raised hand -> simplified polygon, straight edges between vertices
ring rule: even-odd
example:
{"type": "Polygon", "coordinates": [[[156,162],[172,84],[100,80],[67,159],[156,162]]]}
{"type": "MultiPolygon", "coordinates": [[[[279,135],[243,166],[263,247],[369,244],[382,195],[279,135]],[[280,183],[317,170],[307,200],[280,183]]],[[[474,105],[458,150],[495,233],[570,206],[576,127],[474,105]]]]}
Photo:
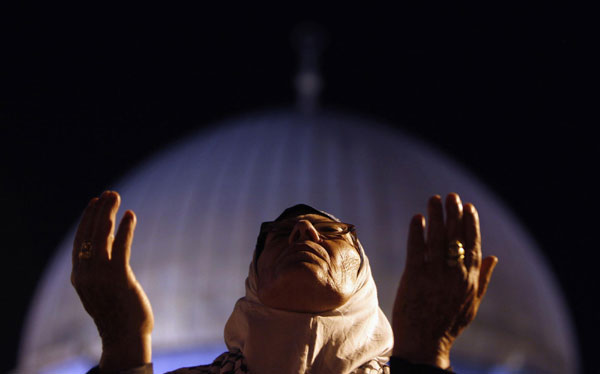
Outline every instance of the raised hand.
{"type": "Polygon", "coordinates": [[[100,366],[101,370],[122,370],[151,362],[151,334],[154,322],[150,303],[145,293],[135,277],[129,263],[131,247],[136,223],[135,214],[131,211],[126,211],[115,236],[114,232],[116,216],[120,203],[120,197],[116,192],[106,191],[98,198],[92,199],[85,210],[76,233],[72,255],[72,266],[71,281],[77,292],[85,309],[95,322],[103,342],[103,350],[100,366]]]}
{"type": "Polygon", "coordinates": [[[475,207],[471,204],[462,205],[458,194],[449,194],[446,199],[446,217],[445,221],[440,195],[431,197],[428,203],[428,216],[427,231],[425,235],[425,218],[419,214],[414,216],[410,224],[408,240],[406,266],[398,289],[394,306],[392,324],[394,335],[394,344],[393,355],[413,362],[433,365],[443,368],[450,367],[450,350],[456,338],[475,317],[498,260],[494,255],[482,259],[479,220],[475,207]],[[463,245],[464,252],[458,248],[463,245]],[[455,246],[456,240],[461,244],[455,246]]]}

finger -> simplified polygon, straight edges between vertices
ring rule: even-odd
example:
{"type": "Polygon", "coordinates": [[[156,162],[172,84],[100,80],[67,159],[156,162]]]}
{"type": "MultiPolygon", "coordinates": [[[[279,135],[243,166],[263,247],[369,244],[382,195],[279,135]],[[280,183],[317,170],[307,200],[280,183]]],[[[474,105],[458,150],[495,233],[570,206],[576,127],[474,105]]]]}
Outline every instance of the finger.
{"type": "Polygon", "coordinates": [[[481,250],[481,237],[478,213],[473,204],[468,203],[464,205],[463,221],[464,225],[465,245],[465,259],[464,263],[467,268],[474,267],[478,268],[481,264],[481,259],[482,255],[481,250]]]}
{"type": "Polygon", "coordinates": [[[437,262],[445,258],[445,252],[446,235],[444,227],[443,212],[441,197],[438,194],[430,198],[428,202],[428,213],[427,236],[427,255],[429,260],[437,262]]]}
{"type": "Polygon", "coordinates": [[[406,268],[412,268],[420,266],[425,260],[425,244],[424,233],[425,219],[422,214],[417,214],[412,219],[409,228],[407,247],[406,268]]]}
{"type": "Polygon", "coordinates": [[[83,213],[75,235],[73,248],[72,255],[72,262],[75,266],[79,261],[78,256],[82,245],[85,240],[90,240],[92,235],[92,229],[95,216],[95,211],[97,207],[98,198],[94,197],[90,201],[85,209],[83,213]]]}
{"type": "Polygon", "coordinates": [[[463,241],[463,227],[462,223],[463,215],[463,208],[462,203],[459,196],[455,193],[449,193],[446,199],[446,223],[447,237],[448,241],[456,240],[463,241]]]}
{"type": "Polygon", "coordinates": [[[112,261],[116,266],[124,268],[129,264],[131,249],[135,228],[137,221],[136,217],[133,211],[127,209],[120,223],[114,240],[111,258],[112,261]]]}
{"type": "Polygon", "coordinates": [[[117,210],[120,204],[120,196],[115,192],[106,190],[100,198],[101,202],[97,215],[92,238],[92,246],[93,250],[92,255],[92,259],[97,260],[108,260],[110,257],[110,250],[112,242],[117,210]]]}
{"type": "Polygon", "coordinates": [[[481,269],[479,277],[479,285],[477,295],[480,300],[485,294],[494,270],[498,262],[498,258],[494,256],[489,256],[482,260],[481,269]]]}

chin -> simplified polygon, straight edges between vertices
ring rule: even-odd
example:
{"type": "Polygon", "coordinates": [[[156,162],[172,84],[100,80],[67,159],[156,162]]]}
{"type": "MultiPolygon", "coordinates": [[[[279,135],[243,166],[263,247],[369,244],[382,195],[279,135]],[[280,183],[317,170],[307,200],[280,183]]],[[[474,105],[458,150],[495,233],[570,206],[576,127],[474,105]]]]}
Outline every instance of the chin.
{"type": "Polygon", "coordinates": [[[344,304],[350,297],[339,292],[339,288],[334,286],[326,271],[320,265],[310,262],[299,262],[287,268],[285,272],[267,285],[260,284],[258,293],[259,299],[266,305],[278,309],[297,312],[316,313],[332,310],[344,304]]]}

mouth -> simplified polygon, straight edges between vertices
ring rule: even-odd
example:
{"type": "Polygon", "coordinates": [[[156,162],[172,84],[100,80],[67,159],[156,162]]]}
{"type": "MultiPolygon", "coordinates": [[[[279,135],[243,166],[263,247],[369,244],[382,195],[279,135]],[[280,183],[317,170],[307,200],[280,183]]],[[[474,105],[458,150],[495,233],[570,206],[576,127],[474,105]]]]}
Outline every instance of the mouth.
{"type": "Polygon", "coordinates": [[[310,241],[303,241],[301,242],[296,242],[288,247],[282,252],[280,256],[286,257],[291,256],[299,256],[307,258],[310,258],[314,261],[323,261],[327,262],[329,257],[325,250],[315,243],[310,241]]]}
{"type": "Polygon", "coordinates": [[[300,251],[296,251],[289,253],[286,257],[286,262],[291,262],[298,263],[302,262],[315,264],[320,265],[324,264],[322,258],[309,251],[302,250],[300,251]]]}

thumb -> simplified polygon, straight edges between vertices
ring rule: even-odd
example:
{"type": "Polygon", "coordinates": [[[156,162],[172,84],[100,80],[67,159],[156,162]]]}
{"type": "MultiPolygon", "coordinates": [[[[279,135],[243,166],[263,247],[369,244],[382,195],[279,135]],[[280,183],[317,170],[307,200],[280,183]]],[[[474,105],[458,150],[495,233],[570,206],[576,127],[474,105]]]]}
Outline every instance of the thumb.
{"type": "Polygon", "coordinates": [[[478,298],[481,299],[485,294],[493,272],[498,262],[498,258],[495,256],[489,256],[482,260],[479,277],[478,298]]]}

